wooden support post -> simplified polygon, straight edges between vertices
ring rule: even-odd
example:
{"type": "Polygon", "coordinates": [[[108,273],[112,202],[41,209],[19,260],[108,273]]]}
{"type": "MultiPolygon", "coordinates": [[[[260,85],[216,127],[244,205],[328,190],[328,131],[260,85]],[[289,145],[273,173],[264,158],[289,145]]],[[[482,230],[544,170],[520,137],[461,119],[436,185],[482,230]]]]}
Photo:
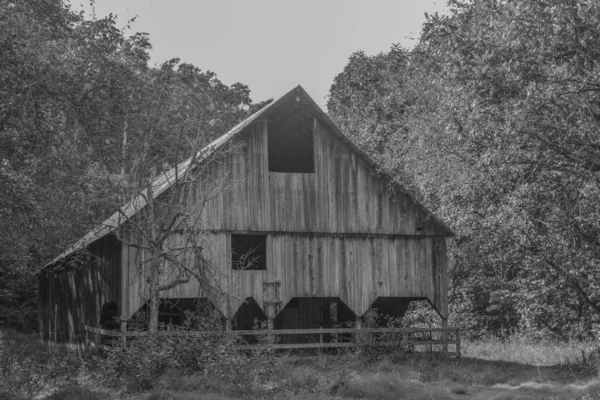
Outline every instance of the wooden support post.
{"type": "Polygon", "coordinates": [[[232,331],[232,319],[228,317],[226,319],[225,326],[225,330],[228,332],[232,331]]]}
{"type": "Polygon", "coordinates": [[[67,329],[69,345],[68,346],[69,352],[73,351],[75,350],[73,342],[74,330],[74,323],[72,314],[71,310],[67,307],[67,313],[68,331],[67,329]]]}
{"type": "Polygon", "coordinates": [[[89,334],[88,325],[85,325],[85,353],[87,357],[89,357],[91,353],[90,353],[89,334]]]}
{"type": "Polygon", "coordinates": [[[43,319],[43,315],[40,311],[38,314],[38,324],[40,331],[40,342],[43,346],[44,344],[44,332],[43,319]]]}
{"type": "Polygon", "coordinates": [[[273,330],[274,328],[274,320],[270,318],[267,321],[267,329],[269,330],[273,330]]]}
{"type": "Polygon", "coordinates": [[[57,330],[58,322],[58,304],[55,304],[54,311],[54,339],[55,345],[57,342],[57,334],[58,328],[57,330]]]}
{"type": "Polygon", "coordinates": [[[52,323],[51,306],[49,306],[48,309],[47,317],[48,321],[48,330],[47,343],[47,347],[49,347],[51,346],[52,338],[52,323]]]}

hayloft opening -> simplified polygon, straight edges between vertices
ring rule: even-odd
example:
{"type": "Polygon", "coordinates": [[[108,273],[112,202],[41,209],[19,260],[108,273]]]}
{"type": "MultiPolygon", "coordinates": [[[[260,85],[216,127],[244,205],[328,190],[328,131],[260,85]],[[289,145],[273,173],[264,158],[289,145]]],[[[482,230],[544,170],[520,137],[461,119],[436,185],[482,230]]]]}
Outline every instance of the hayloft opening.
{"type": "Polygon", "coordinates": [[[231,235],[232,270],[266,270],[266,235],[231,235]]]}
{"type": "Polygon", "coordinates": [[[296,173],[314,173],[314,151],[312,121],[312,117],[294,118],[290,116],[287,118],[269,122],[268,129],[268,157],[269,171],[273,172],[296,173]]]}

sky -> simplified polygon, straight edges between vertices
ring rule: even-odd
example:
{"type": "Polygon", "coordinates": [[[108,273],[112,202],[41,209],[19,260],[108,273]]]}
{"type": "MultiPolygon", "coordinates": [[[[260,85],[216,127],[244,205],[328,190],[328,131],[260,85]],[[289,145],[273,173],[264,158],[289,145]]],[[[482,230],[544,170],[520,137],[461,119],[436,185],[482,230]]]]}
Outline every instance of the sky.
{"type": "MultiPolygon", "coordinates": [[[[249,86],[254,102],[278,97],[300,84],[319,105],[325,110],[326,96],[336,75],[342,71],[352,53],[363,50],[368,56],[387,51],[395,44],[412,48],[425,20],[425,13],[445,12],[445,0],[251,0],[95,0],[95,16],[100,18],[110,13],[117,14],[118,27],[125,27],[128,20],[137,16],[130,33],[148,32],[152,46],[151,65],[177,57],[202,69],[215,72],[220,80],[227,85],[239,82],[249,86]]],[[[90,4],[80,5],[81,0],[71,0],[74,10],[84,9],[89,17],[91,12],[90,4]]]]}

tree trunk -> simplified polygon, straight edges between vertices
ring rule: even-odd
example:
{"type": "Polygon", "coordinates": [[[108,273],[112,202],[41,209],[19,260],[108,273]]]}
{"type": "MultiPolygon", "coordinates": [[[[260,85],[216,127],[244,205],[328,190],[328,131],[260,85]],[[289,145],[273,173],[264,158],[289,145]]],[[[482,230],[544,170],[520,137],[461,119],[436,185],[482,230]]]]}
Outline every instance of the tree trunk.
{"type": "Polygon", "coordinates": [[[148,283],[149,287],[149,326],[148,328],[150,332],[158,332],[158,326],[159,299],[160,273],[160,250],[157,246],[156,240],[158,235],[158,231],[156,217],[156,211],[154,207],[153,183],[155,179],[155,171],[152,170],[151,178],[147,185],[147,198],[148,220],[150,231],[150,237],[153,242],[149,244],[152,248],[150,256],[151,260],[149,264],[150,267],[148,283]]]}
{"type": "Polygon", "coordinates": [[[154,289],[154,293],[151,293],[149,301],[149,325],[148,330],[151,332],[158,332],[158,316],[160,299],[159,298],[159,292],[154,289]]]}
{"type": "Polygon", "coordinates": [[[159,272],[160,264],[156,251],[152,251],[151,257],[153,257],[152,262],[149,263],[151,268],[150,272],[149,281],[149,332],[156,332],[158,329],[158,317],[160,301],[159,280],[159,272]]]}

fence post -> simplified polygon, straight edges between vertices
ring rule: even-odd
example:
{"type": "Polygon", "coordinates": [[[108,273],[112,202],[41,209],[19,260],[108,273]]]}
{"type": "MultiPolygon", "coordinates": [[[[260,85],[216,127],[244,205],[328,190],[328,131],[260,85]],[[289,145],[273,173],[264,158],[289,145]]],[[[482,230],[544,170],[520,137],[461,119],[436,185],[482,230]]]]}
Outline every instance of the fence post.
{"type": "Polygon", "coordinates": [[[429,344],[428,349],[429,347],[429,352],[432,353],[433,351],[433,342],[432,344],[433,338],[433,331],[431,330],[429,330],[429,344]]]}
{"type": "Polygon", "coordinates": [[[126,334],[127,328],[127,323],[125,320],[121,320],[120,326],[122,338],[122,345],[123,349],[125,349],[127,344],[127,338],[126,334]]]}
{"type": "Polygon", "coordinates": [[[443,327],[442,336],[442,340],[444,343],[442,347],[442,348],[444,355],[447,355],[448,351],[448,346],[447,339],[448,341],[447,328],[448,328],[447,324],[447,320],[448,319],[444,318],[442,320],[442,329],[443,327]]]}
{"type": "MultiPolygon", "coordinates": [[[[362,329],[362,321],[361,317],[357,316],[356,319],[356,329],[358,330],[362,329]]],[[[361,336],[359,332],[356,333],[355,342],[356,340],[357,347],[361,345],[362,339],[362,334],[361,336]]]]}
{"type": "MultiPolygon", "coordinates": [[[[320,346],[318,350],[318,355],[319,361],[323,360],[323,346],[322,348],[323,342],[323,333],[320,333],[319,336],[319,340],[320,346]]],[[[318,329],[322,330],[323,328],[321,327],[318,329]]]]}

